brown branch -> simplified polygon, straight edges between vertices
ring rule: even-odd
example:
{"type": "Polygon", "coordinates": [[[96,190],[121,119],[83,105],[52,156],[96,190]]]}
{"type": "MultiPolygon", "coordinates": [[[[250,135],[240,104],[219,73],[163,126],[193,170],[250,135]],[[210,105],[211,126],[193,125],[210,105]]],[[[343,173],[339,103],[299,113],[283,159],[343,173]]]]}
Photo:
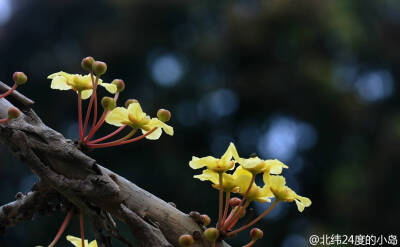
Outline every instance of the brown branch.
{"type": "MultiPolygon", "coordinates": [[[[191,234],[196,237],[194,247],[211,246],[202,236],[202,228],[188,216],[169,204],[137,186],[126,179],[100,165],[94,160],[76,148],[73,142],[64,138],[61,134],[47,127],[33,111],[29,110],[16,119],[0,126],[0,141],[5,144],[16,157],[29,166],[34,173],[43,181],[86,213],[91,214],[91,208],[98,208],[107,212],[132,227],[141,227],[142,232],[136,231],[132,232],[138,240],[142,238],[145,231],[152,231],[159,240],[167,246],[161,239],[161,235],[165,236],[166,241],[175,246],[179,246],[178,239],[183,234],[191,234]],[[157,221],[157,227],[148,223],[157,221]]],[[[7,114],[9,102],[0,98],[0,116],[7,114]]]]}
{"type": "Polygon", "coordinates": [[[55,211],[49,203],[53,197],[57,197],[57,194],[49,187],[42,186],[39,188],[35,188],[38,190],[29,192],[26,194],[19,192],[16,195],[16,200],[0,207],[0,229],[5,229],[5,228],[14,226],[21,221],[28,221],[33,219],[36,213],[40,212],[43,214],[55,211]]]}
{"type": "MultiPolygon", "coordinates": [[[[10,101],[11,102],[22,110],[29,109],[34,103],[34,101],[28,98],[16,90],[14,90],[10,95],[9,97],[11,98],[10,101]]],[[[0,93],[3,93],[9,90],[10,88],[9,86],[4,83],[0,81],[0,93]]]]}

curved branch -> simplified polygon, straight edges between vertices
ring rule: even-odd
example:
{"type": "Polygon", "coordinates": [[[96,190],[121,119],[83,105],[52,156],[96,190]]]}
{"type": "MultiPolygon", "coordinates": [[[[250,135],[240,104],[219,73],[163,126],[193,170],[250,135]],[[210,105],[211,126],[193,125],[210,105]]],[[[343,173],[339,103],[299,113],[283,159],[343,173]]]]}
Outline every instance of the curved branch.
{"type": "MultiPolygon", "coordinates": [[[[146,222],[156,222],[165,239],[174,246],[179,246],[178,239],[183,234],[192,234],[195,238],[194,247],[211,246],[202,236],[202,228],[186,214],[180,211],[168,203],[147,192],[121,176],[101,166],[94,160],[76,148],[75,144],[71,141],[66,139],[59,133],[46,126],[32,110],[26,110],[19,118],[0,126],[0,141],[5,144],[16,157],[29,166],[34,173],[43,181],[82,210],[93,207],[100,208],[129,225],[134,221],[136,226],[139,220],[133,216],[137,215],[146,222]]],[[[0,99],[0,116],[7,113],[9,102],[4,99],[0,99]]],[[[139,234],[135,236],[139,239],[144,236],[139,234]]],[[[142,221],[142,228],[146,226],[142,221]]],[[[153,229],[153,233],[158,232],[153,229]]]]}

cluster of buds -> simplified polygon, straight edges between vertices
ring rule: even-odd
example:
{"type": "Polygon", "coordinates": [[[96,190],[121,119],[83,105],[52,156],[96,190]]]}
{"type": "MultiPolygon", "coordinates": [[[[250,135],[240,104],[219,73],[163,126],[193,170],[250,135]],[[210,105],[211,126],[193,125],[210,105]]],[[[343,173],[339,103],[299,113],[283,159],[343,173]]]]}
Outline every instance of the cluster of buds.
{"type": "Polygon", "coordinates": [[[163,131],[169,135],[173,135],[173,128],[165,123],[171,118],[171,114],[168,110],[162,109],[159,110],[156,118],[151,118],[143,111],[139,102],[135,99],[126,100],[125,107],[118,107],[117,102],[120,94],[125,88],[125,82],[121,79],[115,79],[110,83],[105,83],[100,77],[107,72],[107,64],[101,61],[97,61],[92,57],[86,57],[81,62],[81,67],[90,74],[87,75],[73,74],[62,72],[53,73],[47,78],[52,80],[51,85],[51,89],[66,90],[72,90],[76,92],[78,97],[78,110],[79,138],[81,145],[90,148],[102,148],[128,144],[146,138],[146,139],[155,140],[159,138],[163,131]],[[93,140],[92,139],[104,122],[118,127],[115,131],[103,137],[93,140]],[[98,118],[98,106],[97,91],[99,85],[104,88],[110,93],[114,95],[113,97],[103,97],[100,102],[103,109],[102,115],[98,118]],[[104,142],[123,131],[127,126],[131,129],[126,135],[116,140],[104,142]],[[82,101],[90,98],[85,117],[83,119],[82,101]],[[137,137],[133,137],[139,129],[143,133],[137,137]],[[91,125],[88,124],[91,117],[91,125]]]}
{"type": "MultiPolygon", "coordinates": [[[[14,72],[12,78],[14,82],[14,85],[5,92],[2,94],[0,94],[0,99],[8,96],[14,92],[18,86],[22,85],[26,83],[28,79],[26,75],[22,72],[14,72]]],[[[7,118],[1,119],[0,118],[0,123],[4,123],[8,122],[8,121],[19,117],[20,115],[20,111],[15,107],[10,107],[8,110],[8,114],[7,118]]]]}
{"type": "MultiPolygon", "coordinates": [[[[278,160],[263,160],[256,156],[248,158],[241,158],[238,153],[232,142],[221,158],[215,158],[211,156],[207,156],[202,158],[193,157],[189,164],[190,167],[194,169],[207,168],[199,175],[193,176],[202,181],[210,181],[215,189],[219,190],[219,195],[218,220],[216,226],[208,228],[204,232],[204,238],[208,240],[213,247],[218,246],[217,243],[226,238],[231,237],[251,227],[263,218],[280,202],[295,202],[300,212],[311,205],[311,200],[305,197],[300,196],[287,186],[285,179],[281,174],[284,168],[289,168],[278,160]],[[244,219],[251,202],[270,203],[272,204],[262,213],[254,219],[249,215],[247,220],[243,220],[244,224],[234,230],[234,228],[242,218],[244,219]],[[264,186],[260,186],[256,184],[256,176],[263,175],[264,186]],[[232,193],[238,193],[242,198],[236,197],[230,198],[232,193]]],[[[251,240],[245,247],[253,246],[255,242],[263,237],[263,231],[257,228],[253,228],[250,232],[251,240]]]]}

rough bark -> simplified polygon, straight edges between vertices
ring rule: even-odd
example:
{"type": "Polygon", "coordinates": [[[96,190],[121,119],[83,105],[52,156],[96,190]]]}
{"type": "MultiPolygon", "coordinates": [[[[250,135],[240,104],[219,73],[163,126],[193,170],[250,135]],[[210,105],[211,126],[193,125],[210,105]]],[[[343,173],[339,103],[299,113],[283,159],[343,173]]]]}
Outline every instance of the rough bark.
{"type": "MultiPolygon", "coordinates": [[[[177,209],[168,203],[147,192],[121,176],[103,167],[76,147],[73,141],[64,138],[61,134],[46,126],[32,110],[27,107],[19,118],[0,125],[0,141],[9,148],[10,152],[27,165],[40,178],[41,182],[49,186],[92,218],[92,222],[96,222],[96,218],[101,217],[99,212],[108,213],[125,223],[131,228],[132,233],[142,246],[179,246],[178,241],[179,236],[183,234],[191,234],[196,237],[194,247],[211,246],[202,236],[202,228],[191,217],[177,209]]],[[[4,99],[0,99],[0,118],[4,118],[11,103],[4,99]]],[[[38,193],[34,192],[26,196],[25,200],[35,200],[38,193]]],[[[107,242],[109,237],[103,234],[100,228],[96,233],[107,242]]],[[[100,246],[109,246],[104,243],[100,246]]]]}

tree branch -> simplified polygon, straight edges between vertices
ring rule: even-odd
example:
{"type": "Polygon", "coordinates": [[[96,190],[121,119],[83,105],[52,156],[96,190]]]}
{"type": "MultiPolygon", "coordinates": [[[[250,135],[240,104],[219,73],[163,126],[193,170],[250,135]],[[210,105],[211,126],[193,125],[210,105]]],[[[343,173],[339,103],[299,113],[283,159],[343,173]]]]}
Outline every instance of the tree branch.
{"type": "Polygon", "coordinates": [[[45,213],[56,210],[50,205],[51,198],[57,197],[55,191],[48,187],[44,186],[40,186],[37,190],[29,192],[26,194],[19,192],[16,195],[16,201],[7,204],[0,207],[0,229],[5,229],[5,228],[14,226],[21,221],[25,221],[32,220],[37,212],[45,213]]]}
{"type": "MultiPolygon", "coordinates": [[[[0,141],[6,145],[15,156],[28,165],[35,174],[43,181],[86,213],[90,214],[90,208],[100,208],[132,227],[141,227],[143,232],[150,230],[161,240],[160,234],[164,236],[167,241],[174,246],[179,246],[178,239],[183,234],[191,234],[196,237],[194,247],[211,246],[203,237],[201,227],[188,216],[169,204],[137,186],[121,176],[101,166],[94,160],[76,148],[73,142],[64,138],[61,134],[46,126],[32,110],[28,110],[18,118],[0,126],[0,141]],[[157,228],[147,222],[157,222],[157,228]],[[158,227],[160,232],[156,232],[158,227]]],[[[0,99],[0,116],[5,115],[10,104],[6,99],[0,99]]],[[[143,234],[138,231],[133,232],[137,239],[144,239],[143,234]]]]}

